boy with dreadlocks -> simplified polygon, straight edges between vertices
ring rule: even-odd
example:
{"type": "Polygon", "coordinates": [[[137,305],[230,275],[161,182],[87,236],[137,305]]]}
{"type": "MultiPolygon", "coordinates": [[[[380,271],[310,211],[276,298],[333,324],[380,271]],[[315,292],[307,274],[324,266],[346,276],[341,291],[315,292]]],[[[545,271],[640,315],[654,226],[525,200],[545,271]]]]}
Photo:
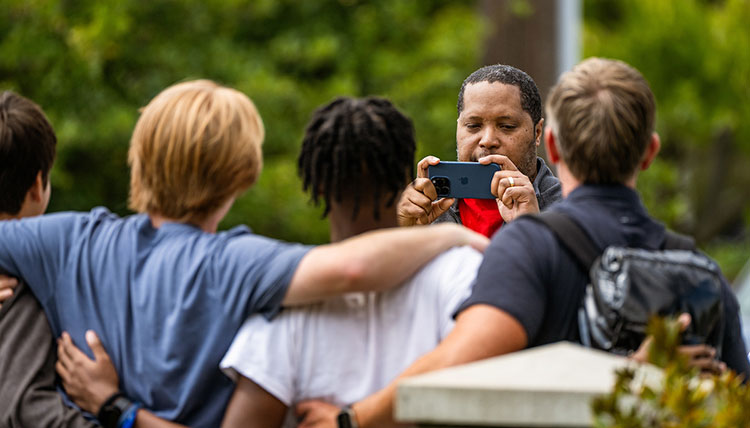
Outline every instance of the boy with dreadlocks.
{"type": "MultiPolygon", "coordinates": [[[[270,323],[261,317],[251,317],[241,329],[222,362],[222,368],[239,383],[224,422],[232,426],[280,426],[296,426],[296,420],[287,409],[304,399],[324,398],[341,406],[353,402],[384,386],[420,355],[434,348],[453,326],[452,312],[467,295],[482,256],[470,248],[464,247],[451,250],[438,257],[400,287],[383,293],[352,293],[314,305],[285,312],[270,323]]],[[[397,225],[396,203],[405,184],[411,180],[415,143],[412,123],[387,100],[373,97],[363,99],[339,98],[315,112],[306,130],[298,165],[306,189],[315,203],[323,199],[330,222],[330,238],[335,242],[368,231],[397,225]]]]}

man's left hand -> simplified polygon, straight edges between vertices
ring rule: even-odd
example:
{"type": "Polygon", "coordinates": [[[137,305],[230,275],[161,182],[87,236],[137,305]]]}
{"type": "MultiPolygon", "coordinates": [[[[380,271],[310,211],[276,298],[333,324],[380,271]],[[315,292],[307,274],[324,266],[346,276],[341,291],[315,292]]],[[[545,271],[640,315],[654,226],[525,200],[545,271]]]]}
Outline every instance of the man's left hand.
{"type": "Polygon", "coordinates": [[[299,421],[298,428],[338,428],[337,417],[341,410],[339,407],[319,400],[309,400],[298,403],[295,409],[295,413],[299,421]]]}
{"type": "Polygon", "coordinates": [[[507,156],[499,155],[488,155],[479,159],[480,164],[487,164],[494,163],[501,166],[501,170],[495,173],[491,185],[491,192],[496,198],[499,210],[504,222],[510,222],[522,215],[532,213],[538,213],[540,210],[533,185],[528,177],[519,171],[507,156]]]}

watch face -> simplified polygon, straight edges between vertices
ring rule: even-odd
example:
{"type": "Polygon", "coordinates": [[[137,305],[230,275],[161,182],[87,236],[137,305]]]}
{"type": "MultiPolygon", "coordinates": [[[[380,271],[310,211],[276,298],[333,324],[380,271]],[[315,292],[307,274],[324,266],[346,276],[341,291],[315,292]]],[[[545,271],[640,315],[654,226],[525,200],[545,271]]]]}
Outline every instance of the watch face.
{"type": "Polygon", "coordinates": [[[98,417],[100,424],[105,428],[113,427],[117,428],[119,420],[122,415],[129,407],[132,403],[126,398],[122,397],[118,397],[112,402],[108,404],[100,410],[98,417]]]}

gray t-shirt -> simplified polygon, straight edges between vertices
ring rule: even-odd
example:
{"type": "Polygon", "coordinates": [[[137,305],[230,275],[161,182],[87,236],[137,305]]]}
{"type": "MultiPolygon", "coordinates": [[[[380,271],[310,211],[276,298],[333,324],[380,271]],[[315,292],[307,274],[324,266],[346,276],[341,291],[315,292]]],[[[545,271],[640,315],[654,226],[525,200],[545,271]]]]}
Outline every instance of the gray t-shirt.
{"type": "Polygon", "coordinates": [[[65,405],[55,386],[55,366],[57,349],[46,318],[42,309],[26,285],[22,283],[15,290],[13,298],[5,302],[0,310],[0,404],[0,427],[9,428],[40,427],[93,428],[96,424],[86,420],[80,412],[65,405]]]}

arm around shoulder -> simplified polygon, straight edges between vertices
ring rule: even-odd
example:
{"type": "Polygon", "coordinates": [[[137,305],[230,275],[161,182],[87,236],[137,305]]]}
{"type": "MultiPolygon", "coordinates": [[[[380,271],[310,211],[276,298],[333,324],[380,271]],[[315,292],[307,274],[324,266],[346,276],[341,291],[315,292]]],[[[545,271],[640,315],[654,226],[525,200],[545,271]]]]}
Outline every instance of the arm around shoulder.
{"type": "Polygon", "coordinates": [[[428,227],[401,228],[369,232],[337,243],[317,247],[306,254],[295,271],[283,303],[287,305],[303,304],[348,292],[359,291],[382,291],[402,283],[433,258],[444,251],[455,246],[469,245],[481,251],[485,249],[489,242],[487,238],[459,225],[442,224],[428,227]]]}
{"type": "Polygon", "coordinates": [[[468,308],[457,317],[456,325],[452,332],[434,350],[420,358],[385,388],[352,405],[360,428],[396,426],[393,417],[393,406],[398,382],[403,378],[447,367],[470,362],[524,349],[528,343],[525,330],[517,320],[505,312],[490,305],[475,305],[468,308]]]}

